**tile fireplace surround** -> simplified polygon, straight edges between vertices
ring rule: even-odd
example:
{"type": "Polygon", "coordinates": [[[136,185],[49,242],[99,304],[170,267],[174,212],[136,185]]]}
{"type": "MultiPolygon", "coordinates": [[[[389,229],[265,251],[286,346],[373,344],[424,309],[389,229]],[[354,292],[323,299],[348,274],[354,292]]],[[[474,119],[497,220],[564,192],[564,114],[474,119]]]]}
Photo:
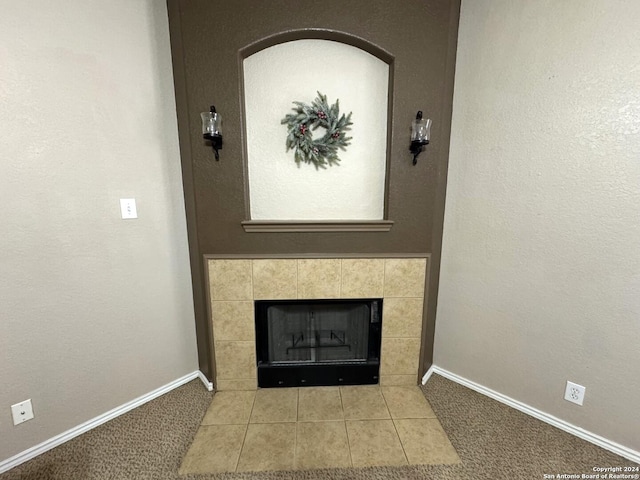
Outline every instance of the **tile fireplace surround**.
{"type": "Polygon", "coordinates": [[[428,262],[427,255],[406,257],[350,258],[345,257],[321,258],[219,258],[207,257],[210,315],[212,323],[216,366],[215,386],[218,391],[239,390],[255,390],[257,386],[257,370],[255,348],[254,300],[307,299],[383,298],[382,337],[380,376],[380,386],[410,386],[417,384],[421,342],[425,284],[428,262]]]}

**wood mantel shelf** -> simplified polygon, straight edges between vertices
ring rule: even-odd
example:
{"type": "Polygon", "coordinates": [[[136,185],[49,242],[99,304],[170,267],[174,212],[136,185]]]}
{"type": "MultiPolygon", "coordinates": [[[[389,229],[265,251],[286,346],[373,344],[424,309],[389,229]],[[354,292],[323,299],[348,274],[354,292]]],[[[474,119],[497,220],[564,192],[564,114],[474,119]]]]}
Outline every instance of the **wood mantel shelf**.
{"type": "Polygon", "coordinates": [[[391,230],[394,222],[390,220],[377,220],[355,221],[351,220],[343,221],[321,221],[323,220],[311,221],[281,220],[250,220],[241,222],[244,229],[247,233],[269,232],[273,233],[294,232],[387,232],[391,230]]]}

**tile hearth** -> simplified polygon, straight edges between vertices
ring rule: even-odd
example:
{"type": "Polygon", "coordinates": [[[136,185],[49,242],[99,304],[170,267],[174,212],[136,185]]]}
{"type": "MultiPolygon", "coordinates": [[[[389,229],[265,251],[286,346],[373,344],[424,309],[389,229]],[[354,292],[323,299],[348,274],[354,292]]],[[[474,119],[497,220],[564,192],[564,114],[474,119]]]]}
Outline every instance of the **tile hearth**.
{"type": "Polygon", "coordinates": [[[216,393],[190,448],[183,460],[179,474],[211,473],[381,466],[397,466],[411,464],[451,464],[461,462],[458,456],[419,387],[395,386],[346,386],[342,387],[321,387],[262,389],[251,391],[229,391],[216,393]]]}

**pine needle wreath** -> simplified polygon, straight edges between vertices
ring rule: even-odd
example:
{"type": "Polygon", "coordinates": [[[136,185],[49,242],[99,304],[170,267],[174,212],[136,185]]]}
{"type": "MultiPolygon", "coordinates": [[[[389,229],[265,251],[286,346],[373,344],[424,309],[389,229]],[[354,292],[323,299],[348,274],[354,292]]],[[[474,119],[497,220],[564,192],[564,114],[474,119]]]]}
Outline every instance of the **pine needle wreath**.
{"type": "Polygon", "coordinates": [[[292,102],[297,106],[292,109],[295,113],[289,114],[280,122],[287,125],[288,134],[286,141],[287,152],[293,148],[295,160],[298,166],[301,162],[314,165],[316,169],[339,164],[338,150],[346,150],[352,137],[346,137],[346,131],[350,130],[352,113],[340,116],[338,99],[335,104],[329,106],[326,96],[317,91],[318,96],[310,105],[296,101],[292,102]],[[312,132],[320,127],[324,127],[327,133],[320,138],[313,139],[312,132]]]}

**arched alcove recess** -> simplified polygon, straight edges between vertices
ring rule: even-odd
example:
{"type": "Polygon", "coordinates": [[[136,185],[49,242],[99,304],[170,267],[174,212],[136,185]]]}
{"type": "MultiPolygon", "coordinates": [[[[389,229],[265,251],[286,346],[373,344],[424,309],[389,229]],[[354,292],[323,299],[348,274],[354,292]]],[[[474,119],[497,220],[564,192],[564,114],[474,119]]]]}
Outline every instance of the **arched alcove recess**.
{"type": "Polygon", "coordinates": [[[278,33],[256,41],[239,50],[239,76],[242,107],[243,153],[246,217],[242,227],[248,232],[345,231],[388,231],[394,223],[388,218],[387,199],[387,180],[389,168],[393,88],[393,67],[394,55],[365,39],[344,32],[322,29],[298,29],[278,33]],[[311,165],[294,165],[292,152],[284,152],[284,132],[279,120],[289,111],[294,100],[309,102],[314,98],[316,90],[329,94],[329,102],[341,99],[341,113],[354,112],[354,123],[349,134],[352,138],[351,145],[340,156],[345,162],[323,171],[315,171],[311,165]],[[326,54],[328,70],[313,71],[312,66],[323,63],[326,54]]]}

